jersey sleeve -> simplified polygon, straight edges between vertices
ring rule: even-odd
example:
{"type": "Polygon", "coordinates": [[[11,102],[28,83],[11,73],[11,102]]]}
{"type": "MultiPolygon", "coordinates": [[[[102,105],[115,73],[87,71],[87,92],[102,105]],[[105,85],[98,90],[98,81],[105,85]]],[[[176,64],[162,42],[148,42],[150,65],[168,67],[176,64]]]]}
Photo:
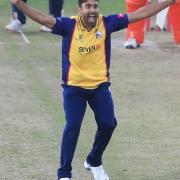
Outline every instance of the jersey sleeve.
{"type": "Polygon", "coordinates": [[[105,25],[108,33],[111,34],[113,32],[121,30],[127,28],[129,23],[128,16],[127,14],[113,14],[115,15],[111,15],[104,17],[104,19],[105,25]]]}
{"type": "Polygon", "coordinates": [[[70,30],[73,23],[72,23],[74,20],[70,18],[62,17],[57,17],[56,20],[56,22],[53,28],[52,29],[52,34],[63,36],[67,36],[70,30]]]}

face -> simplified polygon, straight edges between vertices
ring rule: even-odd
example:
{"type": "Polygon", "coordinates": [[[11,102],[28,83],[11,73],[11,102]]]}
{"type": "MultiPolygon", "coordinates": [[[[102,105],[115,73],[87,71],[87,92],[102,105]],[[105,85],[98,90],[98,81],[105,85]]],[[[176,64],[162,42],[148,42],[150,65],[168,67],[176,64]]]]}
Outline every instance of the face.
{"type": "Polygon", "coordinates": [[[85,28],[90,29],[94,28],[96,25],[97,19],[99,15],[99,5],[98,1],[94,0],[87,0],[86,2],[82,3],[81,7],[79,7],[79,14],[81,18],[82,22],[85,27],[85,28]]]}

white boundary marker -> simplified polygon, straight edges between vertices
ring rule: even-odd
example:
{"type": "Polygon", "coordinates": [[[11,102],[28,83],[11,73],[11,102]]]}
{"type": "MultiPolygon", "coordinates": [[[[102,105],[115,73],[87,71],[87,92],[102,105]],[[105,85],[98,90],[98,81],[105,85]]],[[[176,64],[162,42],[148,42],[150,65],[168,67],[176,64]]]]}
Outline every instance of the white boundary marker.
{"type": "Polygon", "coordinates": [[[19,29],[19,32],[21,36],[24,40],[26,43],[26,44],[30,44],[30,42],[21,29],[20,31],[19,29]]]}

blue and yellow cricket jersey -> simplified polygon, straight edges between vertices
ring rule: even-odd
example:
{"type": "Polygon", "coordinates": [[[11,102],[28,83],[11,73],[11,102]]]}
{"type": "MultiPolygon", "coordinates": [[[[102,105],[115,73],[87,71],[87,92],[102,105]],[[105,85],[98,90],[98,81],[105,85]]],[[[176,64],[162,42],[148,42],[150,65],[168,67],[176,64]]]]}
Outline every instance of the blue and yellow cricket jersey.
{"type": "Polygon", "coordinates": [[[111,33],[128,27],[128,19],[127,15],[118,14],[104,17],[106,16],[99,15],[96,25],[91,31],[87,31],[83,26],[80,19],[80,16],[76,16],[71,18],[59,17],[56,19],[56,23],[52,30],[52,33],[63,37],[62,42],[62,78],[63,82],[67,85],[76,86],[88,89],[92,89],[97,87],[101,83],[109,81],[109,73],[111,50],[111,33]]]}

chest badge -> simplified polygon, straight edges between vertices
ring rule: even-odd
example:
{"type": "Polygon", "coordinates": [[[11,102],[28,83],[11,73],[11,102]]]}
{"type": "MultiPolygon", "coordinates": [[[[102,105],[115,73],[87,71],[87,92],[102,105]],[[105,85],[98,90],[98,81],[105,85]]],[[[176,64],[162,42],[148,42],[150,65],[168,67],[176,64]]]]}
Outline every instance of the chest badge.
{"type": "Polygon", "coordinates": [[[82,34],[79,35],[79,40],[82,40],[83,38],[82,34]]]}
{"type": "Polygon", "coordinates": [[[97,39],[101,39],[102,37],[102,32],[101,31],[97,31],[96,33],[96,37],[97,39]]]}

